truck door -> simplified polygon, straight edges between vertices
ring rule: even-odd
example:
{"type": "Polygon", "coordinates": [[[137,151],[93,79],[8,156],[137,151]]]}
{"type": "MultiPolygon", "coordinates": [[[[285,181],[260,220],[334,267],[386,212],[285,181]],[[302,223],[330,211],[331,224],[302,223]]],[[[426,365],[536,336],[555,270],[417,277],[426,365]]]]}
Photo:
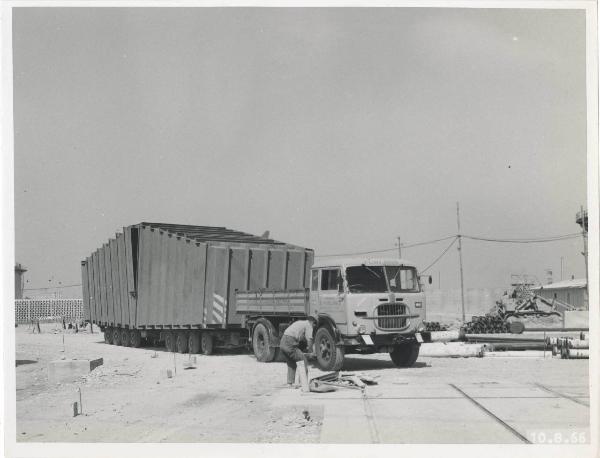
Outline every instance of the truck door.
{"type": "Polygon", "coordinates": [[[324,313],[332,317],[336,324],[346,324],[347,320],[344,301],[343,290],[343,285],[340,268],[323,268],[320,273],[319,304],[319,313],[324,313]]]}
{"type": "Polygon", "coordinates": [[[310,296],[309,315],[313,315],[319,311],[319,269],[312,269],[310,275],[311,275],[310,292],[310,296]]]}

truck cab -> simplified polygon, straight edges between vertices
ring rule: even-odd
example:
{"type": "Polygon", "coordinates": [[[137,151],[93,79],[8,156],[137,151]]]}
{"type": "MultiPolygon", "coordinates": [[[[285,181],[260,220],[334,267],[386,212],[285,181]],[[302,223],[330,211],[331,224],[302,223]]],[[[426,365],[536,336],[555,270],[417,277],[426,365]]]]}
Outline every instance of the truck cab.
{"type": "Polygon", "coordinates": [[[370,353],[389,352],[393,362],[399,366],[411,366],[417,359],[421,339],[419,332],[424,330],[425,298],[415,264],[401,259],[363,258],[331,258],[315,262],[310,270],[309,314],[317,319],[319,324],[315,336],[315,352],[320,366],[326,370],[338,370],[342,365],[345,353],[370,353]]]}

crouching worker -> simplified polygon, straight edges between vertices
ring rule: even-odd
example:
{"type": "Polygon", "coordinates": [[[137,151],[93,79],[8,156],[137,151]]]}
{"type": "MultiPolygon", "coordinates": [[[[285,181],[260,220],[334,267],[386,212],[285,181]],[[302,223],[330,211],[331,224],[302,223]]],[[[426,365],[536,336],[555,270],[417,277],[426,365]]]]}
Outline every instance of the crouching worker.
{"type": "Polygon", "coordinates": [[[312,316],[305,320],[298,320],[291,324],[285,331],[280,342],[280,349],[286,360],[287,364],[287,384],[289,388],[294,386],[297,362],[301,362],[302,365],[300,373],[300,378],[302,382],[303,390],[308,390],[308,380],[306,380],[306,361],[303,353],[299,347],[305,344],[308,353],[313,355],[313,334],[317,324],[316,320],[312,316]]]}

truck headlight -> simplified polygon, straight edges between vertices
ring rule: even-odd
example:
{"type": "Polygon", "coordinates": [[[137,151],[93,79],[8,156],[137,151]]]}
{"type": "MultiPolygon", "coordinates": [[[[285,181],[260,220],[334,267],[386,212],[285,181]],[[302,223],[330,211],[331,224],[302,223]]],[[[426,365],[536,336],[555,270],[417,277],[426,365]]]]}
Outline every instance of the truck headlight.
{"type": "Polygon", "coordinates": [[[415,304],[414,302],[415,308],[422,308],[422,302],[415,302],[415,304]]]}
{"type": "Polygon", "coordinates": [[[361,334],[365,334],[366,332],[366,326],[364,325],[360,325],[358,329],[358,333],[361,334]]]}

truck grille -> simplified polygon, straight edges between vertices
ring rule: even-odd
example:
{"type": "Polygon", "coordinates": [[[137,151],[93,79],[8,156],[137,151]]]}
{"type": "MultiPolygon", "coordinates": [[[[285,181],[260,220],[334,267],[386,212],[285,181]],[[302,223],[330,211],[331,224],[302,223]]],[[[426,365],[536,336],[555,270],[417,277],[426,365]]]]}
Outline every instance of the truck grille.
{"type": "Polygon", "coordinates": [[[396,315],[403,315],[407,313],[407,308],[405,304],[401,303],[385,303],[387,304],[382,304],[377,307],[377,324],[380,329],[398,329],[406,327],[408,318],[395,316],[396,315]]]}

